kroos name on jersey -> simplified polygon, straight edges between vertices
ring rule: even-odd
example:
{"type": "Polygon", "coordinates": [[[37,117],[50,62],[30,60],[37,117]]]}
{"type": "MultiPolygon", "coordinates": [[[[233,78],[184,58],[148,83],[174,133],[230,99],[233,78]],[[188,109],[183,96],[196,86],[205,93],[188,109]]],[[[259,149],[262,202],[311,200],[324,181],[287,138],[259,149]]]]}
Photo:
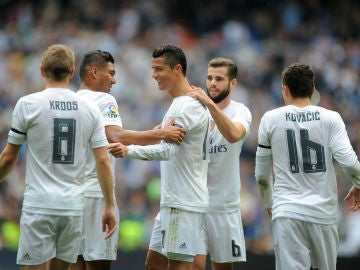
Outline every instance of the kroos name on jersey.
{"type": "Polygon", "coordinates": [[[66,111],[74,110],[78,110],[78,105],[77,101],[70,101],[66,102],[62,101],[49,101],[50,103],[50,109],[53,110],[59,110],[63,111],[68,110],[66,111]]]}

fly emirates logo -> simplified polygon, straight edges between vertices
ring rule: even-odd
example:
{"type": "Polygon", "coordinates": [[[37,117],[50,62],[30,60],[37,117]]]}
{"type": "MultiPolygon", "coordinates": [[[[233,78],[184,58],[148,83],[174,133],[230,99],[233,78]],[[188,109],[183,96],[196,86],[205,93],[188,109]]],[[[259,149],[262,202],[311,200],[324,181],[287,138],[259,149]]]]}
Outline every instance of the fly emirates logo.
{"type": "Polygon", "coordinates": [[[210,154],[223,153],[227,152],[228,150],[228,146],[227,144],[213,145],[211,140],[210,144],[209,151],[210,154]]]}
{"type": "MultiPolygon", "coordinates": [[[[209,154],[224,153],[226,153],[228,150],[228,146],[226,143],[222,144],[214,144],[214,137],[216,137],[216,129],[215,131],[216,125],[214,121],[210,121],[210,128],[211,132],[210,139],[209,154]]],[[[219,140],[221,141],[215,140],[221,143],[225,140],[219,140]]]]}

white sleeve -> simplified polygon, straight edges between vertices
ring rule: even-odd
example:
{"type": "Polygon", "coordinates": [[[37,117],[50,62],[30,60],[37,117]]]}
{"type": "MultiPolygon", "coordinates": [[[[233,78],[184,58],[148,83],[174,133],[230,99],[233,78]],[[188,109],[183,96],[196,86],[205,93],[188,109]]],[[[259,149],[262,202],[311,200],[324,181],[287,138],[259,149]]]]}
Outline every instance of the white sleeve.
{"type": "Polygon", "coordinates": [[[106,94],[104,98],[103,104],[101,104],[100,109],[104,117],[104,125],[106,126],[113,125],[122,127],[122,120],[119,113],[118,104],[116,100],[112,95],[108,94],[106,94]]]}
{"type": "Polygon", "coordinates": [[[252,120],[252,116],[250,110],[244,105],[242,106],[241,106],[240,110],[238,110],[236,114],[231,120],[232,122],[237,123],[241,123],[244,127],[246,131],[246,136],[248,136],[250,132],[250,129],[252,120]]]}
{"type": "Polygon", "coordinates": [[[255,175],[256,181],[260,190],[260,194],[263,201],[264,206],[267,208],[272,208],[273,181],[272,168],[272,158],[271,149],[264,148],[260,147],[257,147],[256,158],[255,171],[255,175]]]}
{"type": "Polygon", "coordinates": [[[161,161],[170,160],[173,155],[174,155],[176,147],[177,147],[175,144],[167,143],[163,141],[161,143],[153,145],[148,145],[144,146],[138,145],[129,145],[128,148],[128,157],[136,159],[147,160],[161,161]]]}
{"type": "Polygon", "coordinates": [[[346,130],[345,125],[340,115],[336,113],[333,121],[331,127],[331,136],[330,145],[334,158],[339,164],[342,168],[346,176],[350,178],[355,186],[360,187],[360,166],[357,155],[353,149],[346,130]]]}
{"type": "Polygon", "coordinates": [[[25,142],[27,137],[27,133],[26,135],[27,129],[27,121],[26,116],[30,115],[31,114],[27,111],[27,107],[25,103],[24,98],[20,98],[16,104],[12,115],[12,121],[11,130],[9,131],[8,138],[8,142],[14,144],[19,145],[25,142]]]}
{"type": "Polygon", "coordinates": [[[357,163],[352,167],[343,167],[343,170],[346,176],[350,178],[354,185],[358,188],[360,188],[360,165],[358,160],[357,163]]]}

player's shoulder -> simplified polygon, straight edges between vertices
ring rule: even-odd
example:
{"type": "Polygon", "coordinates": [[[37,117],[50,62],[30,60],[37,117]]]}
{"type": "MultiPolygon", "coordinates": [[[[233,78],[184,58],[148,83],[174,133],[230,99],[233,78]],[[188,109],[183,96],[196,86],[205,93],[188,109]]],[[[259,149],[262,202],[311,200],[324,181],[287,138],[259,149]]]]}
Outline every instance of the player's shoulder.
{"type": "Polygon", "coordinates": [[[182,96],[175,98],[172,105],[171,114],[183,118],[192,123],[188,125],[192,126],[203,125],[203,123],[207,123],[209,119],[209,116],[208,111],[206,106],[205,106],[195,98],[188,96],[182,96]]]}
{"type": "Polygon", "coordinates": [[[102,99],[115,99],[111,94],[103,92],[88,90],[90,89],[80,89],[82,90],[78,90],[76,93],[80,96],[88,97],[95,100],[102,99]]]}
{"type": "Polygon", "coordinates": [[[319,106],[311,105],[313,106],[309,106],[310,110],[317,113],[322,117],[320,118],[324,120],[328,120],[335,121],[340,120],[342,119],[340,114],[336,111],[319,106]]]}
{"type": "Polygon", "coordinates": [[[276,118],[280,115],[284,113],[286,111],[286,107],[288,106],[283,106],[269,110],[265,112],[264,113],[262,117],[264,119],[272,118],[276,118]]]}
{"type": "Polygon", "coordinates": [[[33,94],[26,95],[19,98],[17,102],[17,106],[19,106],[25,103],[30,102],[30,101],[35,99],[38,95],[38,93],[31,93],[33,94]]]}
{"type": "Polygon", "coordinates": [[[45,90],[47,89],[45,89],[41,91],[28,94],[19,98],[19,101],[30,101],[43,98],[47,93],[45,90]]]}
{"type": "Polygon", "coordinates": [[[106,106],[108,104],[117,104],[116,98],[111,95],[111,94],[103,92],[89,90],[87,89],[82,89],[77,91],[78,96],[79,96],[86,99],[91,101],[98,105],[100,107],[106,106]]]}
{"type": "Polygon", "coordinates": [[[243,113],[246,113],[251,114],[250,109],[244,104],[240,102],[233,100],[231,100],[228,107],[229,109],[230,110],[239,111],[243,113]]]}
{"type": "Polygon", "coordinates": [[[28,94],[19,98],[17,103],[20,104],[26,104],[36,106],[40,106],[43,104],[47,104],[49,99],[50,100],[58,98],[56,97],[61,97],[60,100],[63,100],[63,96],[69,97],[68,96],[75,93],[69,89],[48,88],[47,88],[40,91],[28,94]]]}
{"type": "Polygon", "coordinates": [[[239,107],[244,108],[248,108],[246,105],[238,101],[231,99],[230,102],[229,106],[238,108],[239,107]]]}
{"type": "Polygon", "coordinates": [[[185,111],[188,110],[198,110],[206,112],[206,106],[205,106],[199,101],[195,98],[185,95],[184,96],[180,96],[175,98],[174,100],[179,106],[179,108],[185,111]]]}

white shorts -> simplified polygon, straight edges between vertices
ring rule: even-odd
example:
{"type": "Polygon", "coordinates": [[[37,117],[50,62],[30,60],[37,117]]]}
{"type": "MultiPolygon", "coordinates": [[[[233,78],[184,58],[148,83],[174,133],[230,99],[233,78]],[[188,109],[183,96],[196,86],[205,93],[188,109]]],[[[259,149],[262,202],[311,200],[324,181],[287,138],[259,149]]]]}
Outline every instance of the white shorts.
{"type": "Polygon", "coordinates": [[[161,232],[161,224],[160,217],[160,213],[159,211],[157,215],[156,215],[153,228],[149,245],[149,249],[157,252],[161,254],[162,254],[162,240],[163,236],[161,232]]]}
{"type": "Polygon", "coordinates": [[[243,229],[240,210],[228,213],[207,212],[205,219],[205,225],[203,228],[197,249],[197,254],[207,255],[209,253],[212,261],[219,263],[233,262],[246,261],[246,250],[243,229]]]}
{"type": "Polygon", "coordinates": [[[165,255],[170,259],[182,261],[192,261],[194,256],[196,255],[196,248],[200,235],[201,228],[203,225],[204,213],[185,211],[174,208],[162,207],[160,210],[160,217],[158,213],[156,218],[149,247],[150,249],[165,255]]]}
{"type": "Polygon", "coordinates": [[[273,220],[274,249],[276,261],[276,270],[289,270],[287,269],[297,270],[310,269],[310,267],[322,269],[336,269],[337,249],[339,242],[337,228],[337,224],[327,225],[312,223],[290,218],[281,217],[273,220]]]}
{"type": "MultiPolygon", "coordinates": [[[[85,197],[84,199],[83,236],[82,243],[80,251],[86,261],[101,260],[116,260],[117,256],[118,244],[118,234],[119,226],[117,228],[113,235],[109,239],[104,240],[106,233],[102,231],[102,216],[104,209],[104,198],[99,198],[85,197]]],[[[116,211],[119,225],[119,214],[117,205],[116,207],[116,211]]]]}
{"type": "Polygon", "coordinates": [[[22,265],[39,265],[55,257],[61,260],[71,263],[76,263],[81,243],[83,216],[62,216],[35,214],[26,212],[22,212],[20,223],[20,231],[19,246],[17,256],[17,264],[22,265]]]}

